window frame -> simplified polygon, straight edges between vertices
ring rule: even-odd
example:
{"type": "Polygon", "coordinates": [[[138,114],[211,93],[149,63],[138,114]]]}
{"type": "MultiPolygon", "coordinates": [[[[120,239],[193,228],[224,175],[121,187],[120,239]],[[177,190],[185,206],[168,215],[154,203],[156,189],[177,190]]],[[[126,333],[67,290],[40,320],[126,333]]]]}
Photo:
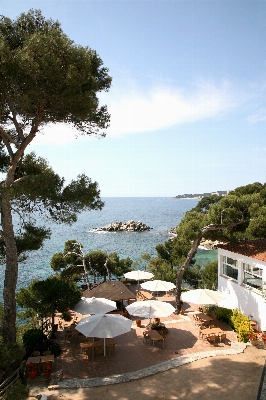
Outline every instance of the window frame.
{"type": "Polygon", "coordinates": [[[247,286],[260,292],[261,293],[263,293],[263,268],[258,267],[247,263],[242,263],[243,279],[243,284],[247,286]],[[245,280],[245,274],[248,274],[252,277],[249,279],[256,279],[261,281],[261,283],[260,287],[252,285],[246,281],[245,280]],[[255,268],[260,271],[260,274],[256,274],[254,271],[255,268]],[[245,266],[249,267],[246,270],[245,266]]]}
{"type": "Polygon", "coordinates": [[[228,279],[232,280],[238,283],[239,273],[238,260],[235,260],[228,256],[223,255],[222,264],[222,275],[228,279]],[[231,276],[226,273],[225,272],[225,266],[237,271],[237,277],[231,276]],[[233,262],[233,263],[228,262],[229,260],[233,262]]]}

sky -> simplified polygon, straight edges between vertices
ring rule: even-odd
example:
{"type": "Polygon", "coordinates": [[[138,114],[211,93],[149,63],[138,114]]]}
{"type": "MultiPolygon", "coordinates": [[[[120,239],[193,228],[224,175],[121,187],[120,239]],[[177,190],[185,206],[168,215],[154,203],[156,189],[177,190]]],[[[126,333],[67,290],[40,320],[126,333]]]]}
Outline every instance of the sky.
{"type": "Polygon", "coordinates": [[[111,115],[111,125],[106,131],[106,137],[101,139],[94,137],[77,137],[72,128],[60,125],[48,126],[30,145],[29,150],[47,159],[54,171],[65,178],[67,183],[84,173],[99,184],[102,197],[172,197],[179,194],[213,192],[219,190],[232,190],[237,187],[255,182],[266,183],[266,101],[266,0],[42,0],[0,0],[0,14],[13,19],[32,8],[41,10],[44,16],[60,22],[62,30],[77,44],[95,49],[112,77],[112,86],[108,92],[99,94],[101,104],[106,104],[111,115]]]}

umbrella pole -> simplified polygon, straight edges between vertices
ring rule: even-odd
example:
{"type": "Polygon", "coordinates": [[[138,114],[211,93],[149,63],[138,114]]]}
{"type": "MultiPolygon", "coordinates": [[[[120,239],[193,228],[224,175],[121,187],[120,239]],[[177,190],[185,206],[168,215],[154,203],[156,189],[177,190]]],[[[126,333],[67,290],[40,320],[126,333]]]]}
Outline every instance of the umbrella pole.
{"type": "Polygon", "coordinates": [[[104,356],[106,356],[106,348],[105,337],[104,340],[104,356]]]}

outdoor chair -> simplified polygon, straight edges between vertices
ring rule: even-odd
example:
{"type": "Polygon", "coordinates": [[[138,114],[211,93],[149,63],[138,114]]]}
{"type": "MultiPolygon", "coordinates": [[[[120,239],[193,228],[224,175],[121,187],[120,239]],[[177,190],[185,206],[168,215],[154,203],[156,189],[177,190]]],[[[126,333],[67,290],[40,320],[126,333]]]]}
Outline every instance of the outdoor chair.
{"type": "Polygon", "coordinates": [[[207,341],[211,344],[215,345],[216,337],[215,335],[211,335],[207,337],[207,341]]]}
{"type": "Polygon", "coordinates": [[[149,338],[148,332],[146,331],[144,331],[143,334],[143,344],[144,342],[147,343],[147,341],[149,338]]]}
{"type": "Polygon", "coordinates": [[[226,340],[226,335],[227,334],[223,333],[221,334],[220,335],[220,341],[222,342],[226,340]]]}
{"type": "Polygon", "coordinates": [[[151,300],[154,299],[154,296],[150,293],[146,291],[138,291],[136,294],[137,299],[143,301],[147,300],[151,300]]]}
{"type": "Polygon", "coordinates": [[[99,347],[95,347],[94,350],[94,354],[97,355],[103,355],[104,353],[104,346],[97,346],[99,347]]]}
{"type": "Polygon", "coordinates": [[[64,329],[65,334],[65,338],[72,338],[73,336],[72,330],[68,328],[66,329],[64,329]]]}
{"type": "Polygon", "coordinates": [[[165,341],[166,335],[167,332],[166,331],[162,329],[163,330],[157,330],[157,331],[163,338],[165,341]]]}
{"type": "Polygon", "coordinates": [[[88,348],[83,352],[87,355],[88,361],[90,356],[91,356],[91,360],[93,360],[94,354],[94,350],[91,346],[91,348],[88,348]]]}
{"type": "Polygon", "coordinates": [[[110,354],[115,352],[116,346],[115,342],[114,344],[111,344],[107,345],[107,348],[108,354],[110,357],[110,354]]]}
{"type": "Polygon", "coordinates": [[[205,339],[204,338],[205,335],[201,332],[203,331],[205,331],[203,330],[207,328],[204,326],[200,326],[199,329],[199,338],[205,339]]]}
{"type": "Polygon", "coordinates": [[[72,339],[74,340],[78,340],[79,332],[73,327],[71,327],[72,339]]]}

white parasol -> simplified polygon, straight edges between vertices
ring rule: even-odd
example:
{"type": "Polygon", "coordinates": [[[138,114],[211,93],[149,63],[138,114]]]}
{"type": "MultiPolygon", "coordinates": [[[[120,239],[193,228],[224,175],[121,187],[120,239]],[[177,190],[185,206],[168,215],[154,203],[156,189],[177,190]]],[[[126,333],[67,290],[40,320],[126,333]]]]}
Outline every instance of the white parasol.
{"type": "Polygon", "coordinates": [[[95,314],[106,313],[115,309],[116,309],[116,303],[113,301],[103,298],[94,298],[96,297],[88,298],[82,297],[80,301],[75,305],[74,310],[75,311],[81,314],[95,314]]]}
{"type": "Polygon", "coordinates": [[[126,307],[127,311],[132,315],[151,319],[151,318],[162,317],[166,317],[171,315],[175,310],[175,308],[169,303],[156,300],[148,300],[146,301],[141,301],[135,302],[126,307]]]}
{"type": "Polygon", "coordinates": [[[139,280],[148,279],[154,278],[152,277],[155,276],[151,273],[146,271],[139,270],[135,270],[124,274],[124,277],[128,279],[138,280],[138,289],[139,287],[139,280]]]}
{"type": "Polygon", "coordinates": [[[158,296],[158,291],[166,291],[166,292],[176,287],[175,286],[173,283],[161,280],[153,280],[141,284],[141,287],[144,289],[151,291],[156,291],[157,293],[157,298],[158,296]]]}
{"type": "Polygon", "coordinates": [[[120,335],[130,331],[131,329],[132,321],[118,314],[96,314],[88,317],[82,318],[76,327],[76,331],[77,330],[87,337],[98,337],[104,339],[104,357],[106,354],[105,338],[112,338],[120,335]]]}
{"type": "Polygon", "coordinates": [[[219,292],[208,289],[194,289],[196,290],[191,290],[186,292],[182,292],[181,299],[182,297],[182,301],[190,302],[191,303],[201,305],[216,304],[220,302],[226,298],[219,292]]]}

